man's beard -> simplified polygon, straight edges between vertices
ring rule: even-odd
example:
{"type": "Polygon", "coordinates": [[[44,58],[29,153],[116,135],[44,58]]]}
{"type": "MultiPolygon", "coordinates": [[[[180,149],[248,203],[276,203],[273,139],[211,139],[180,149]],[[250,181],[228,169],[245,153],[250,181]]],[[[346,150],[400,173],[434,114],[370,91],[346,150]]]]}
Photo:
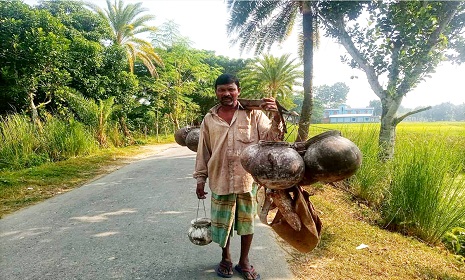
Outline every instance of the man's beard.
{"type": "Polygon", "coordinates": [[[220,99],[220,104],[226,106],[230,106],[234,105],[234,101],[232,97],[224,97],[220,99]]]}

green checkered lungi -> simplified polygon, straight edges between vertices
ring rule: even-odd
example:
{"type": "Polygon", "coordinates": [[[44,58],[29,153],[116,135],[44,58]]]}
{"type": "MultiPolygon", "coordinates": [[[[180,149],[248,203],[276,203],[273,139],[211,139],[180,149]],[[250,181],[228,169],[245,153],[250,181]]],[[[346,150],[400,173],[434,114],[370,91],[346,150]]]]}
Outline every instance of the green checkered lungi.
{"type": "Polygon", "coordinates": [[[223,248],[225,247],[229,236],[232,237],[234,231],[230,229],[234,228],[238,235],[248,235],[254,233],[254,219],[257,207],[256,192],[256,188],[255,186],[251,192],[240,194],[219,195],[212,193],[211,204],[211,225],[212,241],[219,244],[223,248]]]}

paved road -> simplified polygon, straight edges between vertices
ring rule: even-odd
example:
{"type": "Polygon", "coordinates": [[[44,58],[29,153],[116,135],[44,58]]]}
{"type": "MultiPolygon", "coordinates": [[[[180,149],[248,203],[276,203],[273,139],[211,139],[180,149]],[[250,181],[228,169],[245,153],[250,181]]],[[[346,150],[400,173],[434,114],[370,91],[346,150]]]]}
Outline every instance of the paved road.
{"type": "MultiPolygon", "coordinates": [[[[194,197],[195,189],[195,180],[191,178],[195,158],[195,154],[184,147],[174,146],[152,156],[130,164],[108,175],[70,192],[57,196],[39,204],[19,211],[0,220],[0,279],[10,280],[43,279],[49,280],[86,279],[92,280],[107,279],[221,279],[214,273],[214,267],[218,263],[221,251],[217,244],[212,243],[206,246],[197,246],[190,243],[187,236],[190,220],[195,219],[198,200],[194,197]]],[[[276,243],[274,233],[267,227],[258,223],[251,255],[252,262],[264,279],[294,279],[286,262],[286,254],[276,243]]],[[[237,263],[239,252],[239,237],[235,236],[232,241],[233,257],[237,263]]],[[[236,273],[233,279],[241,279],[236,273]]]]}

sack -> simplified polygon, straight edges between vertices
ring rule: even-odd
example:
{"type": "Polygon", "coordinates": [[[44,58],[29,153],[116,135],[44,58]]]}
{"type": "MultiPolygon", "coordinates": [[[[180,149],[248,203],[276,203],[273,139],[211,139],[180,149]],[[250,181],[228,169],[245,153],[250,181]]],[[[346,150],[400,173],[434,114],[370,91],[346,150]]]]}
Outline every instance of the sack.
{"type": "Polygon", "coordinates": [[[298,186],[292,188],[294,194],[292,206],[293,205],[295,212],[299,217],[302,225],[300,231],[298,231],[291,227],[279,210],[273,220],[269,225],[266,221],[266,216],[271,207],[271,202],[266,198],[260,214],[260,220],[271,227],[275,232],[289,244],[300,252],[305,253],[312,251],[318,244],[321,236],[322,223],[309,199],[309,193],[298,186]]]}

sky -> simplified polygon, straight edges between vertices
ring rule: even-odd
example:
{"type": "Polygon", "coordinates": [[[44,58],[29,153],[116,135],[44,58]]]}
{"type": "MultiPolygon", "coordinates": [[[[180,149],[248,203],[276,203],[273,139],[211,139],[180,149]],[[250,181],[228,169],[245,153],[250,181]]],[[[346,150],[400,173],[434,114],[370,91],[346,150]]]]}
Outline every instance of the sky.
{"type": "MultiPolygon", "coordinates": [[[[213,50],[216,54],[234,58],[254,58],[253,52],[240,53],[238,46],[231,46],[226,29],[228,18],[227,7],[223,0],[125,0],[124,3],[143,3],[143,7],[148,9],[147,14],[156,15],[153,25],[158,26],[171,19],[178,24],[181,35],[187,37],[193,42],[192,46],[197,49],[213,50]]],[[[367,107],[370,100],[380,100],[370,88],[364,72],[351,68],[340,61],[340,56],[346,54],[345,49],[333,41],[322,36],[320,47],[314,53],[314,86],[332,85],[338,82],[342,82],[349,86],[350,90],[348,94],[347,104],[352,107],[367,107]],[[351,79],[354,75],[359,78],[351,79]]],[[[457,105],[465,103],[465,64],[458,66],[445,62],[436,68],[436,73],[407,94],[402,103],[405,108],[414,108],[422,106],[432,106],[447,102],[457,105]]],[[[297,58],[297,42],[295,34],[281,45],[277,45],[272,48],[270,54],[275,56],[290,53],[292,58],[297,58]]],[[[106,7],[106,0],[92,0],[92,2],[102,7],[106,7]]],[[[36,4],[37,0],[24,0],[25,3],[32,5],[36,4]]]]}

